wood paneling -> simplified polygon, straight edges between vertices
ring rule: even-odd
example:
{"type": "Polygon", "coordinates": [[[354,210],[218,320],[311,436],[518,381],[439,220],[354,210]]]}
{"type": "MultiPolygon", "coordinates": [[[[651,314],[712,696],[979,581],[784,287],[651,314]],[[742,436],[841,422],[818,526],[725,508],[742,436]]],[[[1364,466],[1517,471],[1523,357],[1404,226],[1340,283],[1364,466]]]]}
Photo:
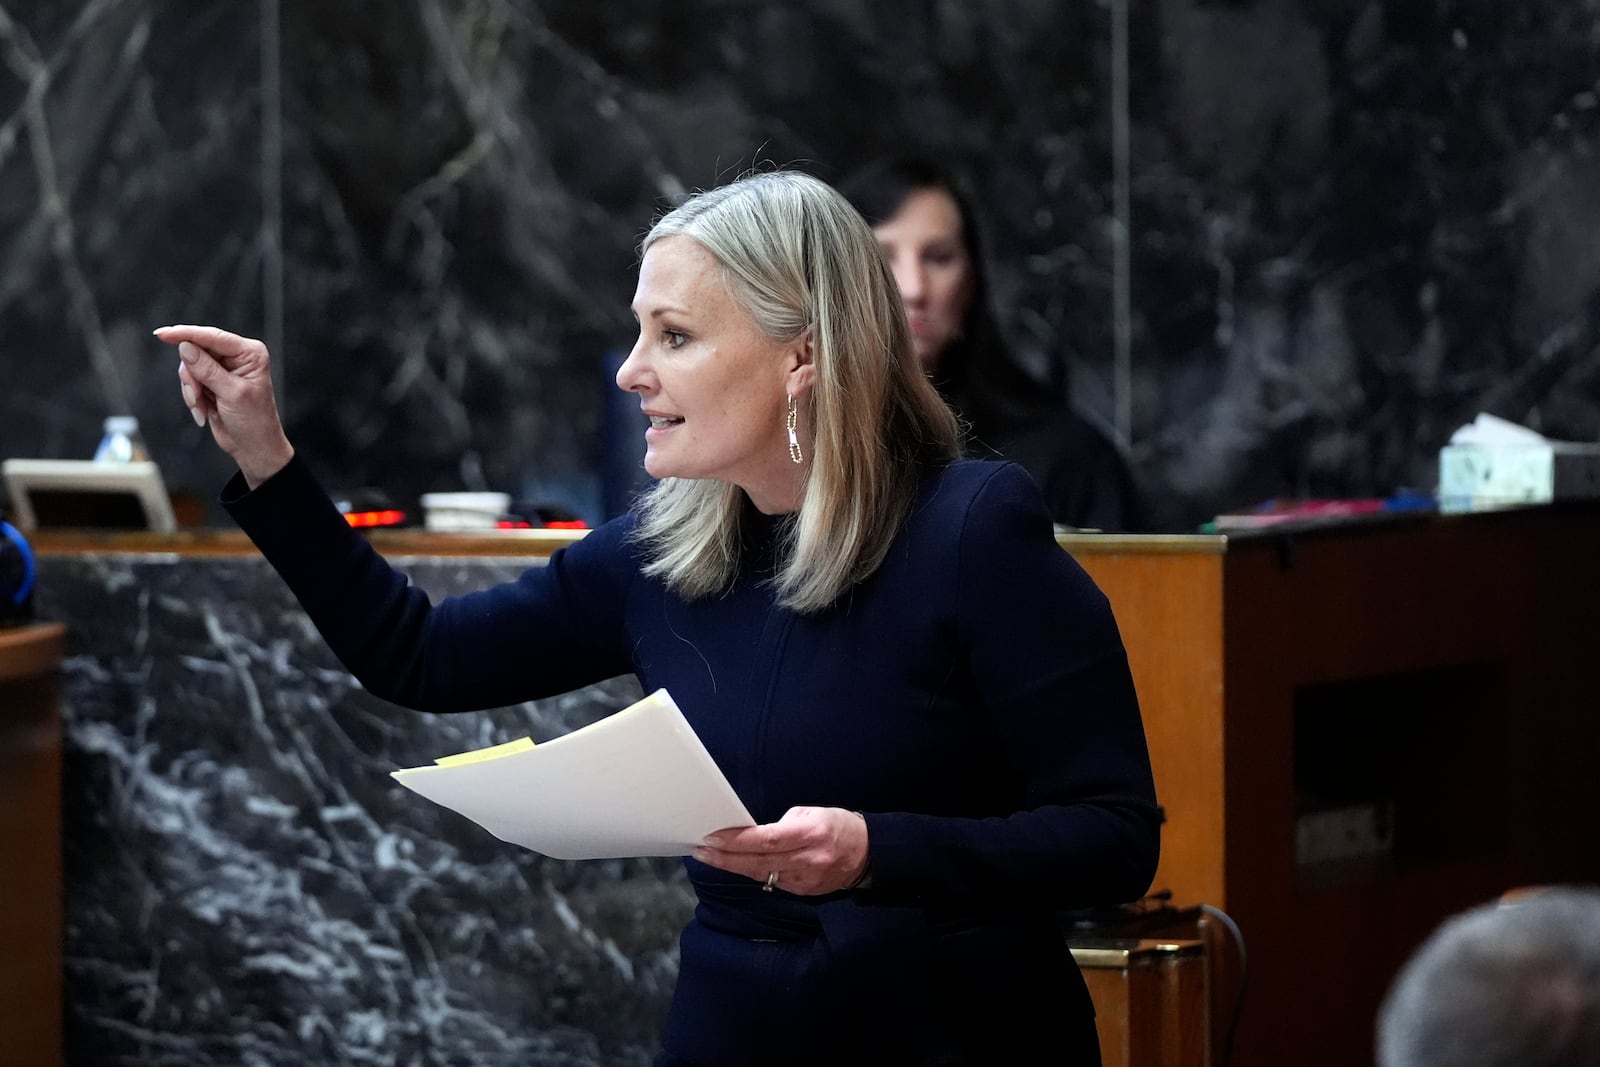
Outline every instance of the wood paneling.
{"type": "Polygon", "coordinates": [[[0,856],[4,857],[5,874],[0,879],[0,1023],[6,1042],[0,1060],[43,1067],[59,1066],[62,1056],[62,947],[61,730],[56,673],[64,649],[64,628],[57,623],[0,630],[0,856]]]}
{"type": "Polygon", "coordinates": [[[1600,852],[1581,813],[1600,805],[1600,779],[1589,766],[1600,747],[1600,703],[1585,667],[1600,645],[1600,507],[1582,504],[1463,516],[1423,515],[1255,533],[1207,545],[1067,544],[1110,597],[1129,650],[1166,821],[1156,889],[1171,889],[1176,905],[1210,904],[1225,910],[1241,927],[1249,959],[1248,984],[1231,1063],[1242,1067],[1369,1065],[1376,1008],[1399,965],[1445,917],[1517,884],[1600,880],[1600,852]],[[1342,774],[1352,793],[1393,803],[1395,835],[1391,849],[1354,861],[1303,864],[1296,851],[1297,821],[1342,774]]]}
{"type": "Polygon", "coordinates": [[[1123,948],[1073,949],[1096,1007],[1096,1025],[1100,1038],[1103,1067],[1208,1067],[1210,1047],[1207,976],[1204,945],[1199,941],[1143,941],[1132,942],[1123,948]]]}
{"type": "Polygon", "coordinates": [[[1225,903],[1224,852],[1226,825],[1223,790],[1224,696],[1221,596],[1224,556],[1216,551],[1142,553],[1132,549],[1074,553],[1110,600],[1122,632],[1141,705],[1160,802],[1166,818],[1162,834],[1162,857],[1154,882],[1155,889],[1170,889],[1181,902],[1225,903]]]}

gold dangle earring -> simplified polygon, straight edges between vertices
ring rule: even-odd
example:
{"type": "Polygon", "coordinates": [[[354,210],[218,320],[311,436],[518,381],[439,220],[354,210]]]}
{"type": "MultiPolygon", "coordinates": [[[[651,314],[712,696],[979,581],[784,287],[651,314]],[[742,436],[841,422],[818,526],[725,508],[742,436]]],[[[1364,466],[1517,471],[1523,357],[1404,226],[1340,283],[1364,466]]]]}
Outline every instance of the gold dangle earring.
{"type": "Polygon", "coordinates": [[[798,417],[796,397],[789,393],[787,397],[788,403],[786,422],[788,441],[788,449],[790,457],[795,464],[800,464],[804,461],[797,435],[797,421],[798,417]]]}

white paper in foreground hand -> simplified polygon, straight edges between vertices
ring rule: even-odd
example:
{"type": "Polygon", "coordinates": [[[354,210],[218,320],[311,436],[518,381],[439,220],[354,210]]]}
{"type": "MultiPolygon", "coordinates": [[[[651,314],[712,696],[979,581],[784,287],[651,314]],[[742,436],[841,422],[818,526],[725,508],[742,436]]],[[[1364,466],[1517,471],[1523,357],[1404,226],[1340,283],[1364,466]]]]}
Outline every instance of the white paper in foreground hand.
{"type": "Polygon", "coordinates": [[[665,689],[656,691],[637,703],[592,724],[526,750],[470,762],[396,770],[392,776],[408,788],[481,824],[498,838],[563,860],[685,855],[716,829],[753,825],[753,819],[665,689]]]}

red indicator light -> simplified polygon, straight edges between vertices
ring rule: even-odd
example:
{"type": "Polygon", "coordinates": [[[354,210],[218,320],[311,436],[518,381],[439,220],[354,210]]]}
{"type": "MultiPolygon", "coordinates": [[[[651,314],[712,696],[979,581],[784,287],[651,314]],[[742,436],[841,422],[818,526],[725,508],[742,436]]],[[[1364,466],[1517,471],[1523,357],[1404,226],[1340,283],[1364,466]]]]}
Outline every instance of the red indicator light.
{"type": "Polygon", "coordinates": [[[345,519],[350,526],[357,528],[382,527],[398,525],[405,520],[405,514],[402,510],[386,509],[386,510],[351,512],[345,514],[345,519]]]}

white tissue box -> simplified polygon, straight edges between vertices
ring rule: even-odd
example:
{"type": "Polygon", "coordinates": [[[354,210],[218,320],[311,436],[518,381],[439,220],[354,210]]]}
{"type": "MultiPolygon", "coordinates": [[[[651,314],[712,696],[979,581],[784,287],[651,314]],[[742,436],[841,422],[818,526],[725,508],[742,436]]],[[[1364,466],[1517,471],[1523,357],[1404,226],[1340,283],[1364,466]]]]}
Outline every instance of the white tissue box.
{"type": "Polygon", "coordinates": [[[1600,444],[1547,441],[1532,443],[1510,442],[1451,444],[1441,448],[1439,466],[1439,510],[1457,512],[1548,502],[1556,500],[1600,497],[1600,444]]]}

